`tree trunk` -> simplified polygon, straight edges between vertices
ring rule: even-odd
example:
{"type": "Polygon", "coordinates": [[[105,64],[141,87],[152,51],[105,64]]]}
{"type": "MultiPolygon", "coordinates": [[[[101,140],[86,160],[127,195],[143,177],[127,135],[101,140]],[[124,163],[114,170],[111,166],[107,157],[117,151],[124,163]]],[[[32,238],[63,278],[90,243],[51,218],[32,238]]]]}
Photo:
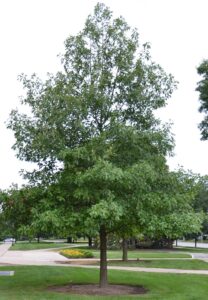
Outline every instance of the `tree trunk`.
{"type": "Polygon", "coordinates": [[[124,261],[128,261],[128,244],[127,239],[123,238],[122,245],[123,254],[122,255],[122,260],[124,261]]]}
{"type": "Polygon", "coordinates": [[[195,238],[195,248],[197,248],[197,238],[195,238]]]}
{"type": "Polygon", "coordinates": [[[92,245],[92,237],[88,236],[88,245],[91,249],[92,245]]]}
{"type": "Polygon", "coordinates": [[[106,229],[104,225],[101,225],[100,228],[100,284],[99,282],[100,288],[103,288],[107,286],[108,285],[107,274],[107,236],[106,229]]]}
{"type": "Polygon", "coordinates": [[[68,236],[70,237],[67,237],[67,243],[72,243],[72,237],[68,236]]]}
{"type": "Polygon", "coordinates": [[[134,238],[132,238],[132,249],[136,249],[136,239],[134,238]]]}

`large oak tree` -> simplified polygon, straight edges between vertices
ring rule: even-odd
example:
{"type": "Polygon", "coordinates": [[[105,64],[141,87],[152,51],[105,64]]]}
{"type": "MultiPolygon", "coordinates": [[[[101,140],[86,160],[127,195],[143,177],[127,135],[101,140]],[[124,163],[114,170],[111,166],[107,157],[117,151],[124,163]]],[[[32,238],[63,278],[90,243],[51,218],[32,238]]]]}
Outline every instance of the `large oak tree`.
{"type": "MultiPolygon", "coordinates": [[[[65,43],[65,53],[62,57],[63,70],[54,75],[50,74],[47,80],[43,81],[34,74],[30,77],[21,74],[20,78],[26,91],[26,96],[22,98],[22,104],[30,107],[29,115],[13,110],[7,127],[13,130],[16,140],[13,148],[17,151],[17,155],[20,159],[37,163],[38,169],[26,176],[35,182],[39,181],[50,184],[54,181],[62,186],[68,196],[64,197],[63,203],[72,215],[80,216],[80,220],[85,220],[86,226],[97,226],[100,233],[101,245],[101,264],[100,287],[107,285],[106,246],[107,233],[116,229],[123,219],[124,225],[142,218],[147,210],[156,205],[153,198],[149,196],[153,184],[158,178],[159,173],[168,172],[164,157],[172,148],[172,139],[167,128],[160,126],[160,122],[154,117],[154,110],[164,106],[175,88],[175,82],[172,76],[165,73],[163,69],[151,59],[148,44],[140,45],[137,31],[131,29],[122,17],[113,19],[111,11],[103,3],[95,5],[94,14],[87,18],[84,29],[75,36],[70,36],[65,43]]],[[[162,200],[159,196],[156,201],[162,200]]]]}

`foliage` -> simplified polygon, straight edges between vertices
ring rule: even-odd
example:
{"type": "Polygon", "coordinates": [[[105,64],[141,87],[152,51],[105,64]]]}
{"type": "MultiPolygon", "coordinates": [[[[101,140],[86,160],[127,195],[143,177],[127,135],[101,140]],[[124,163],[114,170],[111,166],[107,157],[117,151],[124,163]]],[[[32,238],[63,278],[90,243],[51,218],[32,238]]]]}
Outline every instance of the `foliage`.
{"type": "Polygon", "coordinates": [[[166,101],[170,96],[175,87],[175,83],[172,76],[165,73],[162,68],[151,60],[149,49],[149,45],[139,45],[138,35],[135,30],[131,30],[123,18],[112,19],[112,14],[109,9],[102,4],[97,4],[93,15],[88,17],[83,30],[75,36],[69,37],[65,43],[66,50],[62,60],[64,71],[54,75],[50,74],[46,81],[41,81],[35,74],[30,78],[24,75],[19,76],[26,91],[26,97],[22,99],[22,104],[29,106],[31,110],[31,115],[21,114],[16,110],[12,110],[8,127],[13,130],[16,140],[13,148],[17,151],[17,156],[21,159],[37,163],[39,167],[39,172],[31,174],[33,180],[37,180],[36,176],[43,175],[46,181],[46,174],[52,180],[52,174],[63,167],[63,152],[83,146],[93,138],[98,137],[104,132],[109,132],[121,124],[133,127],[140,131],[154,130],[158,122],[154,116],[153,111],[165,105],[166,101]]]}
{"type": "Polygon", "coordinates": [[[198,191],[194,201],[194,207],[196,211],[202,211],[206,213],[207,211],[208,213],[208,176],[204,176],[199,178],[198,191]]]}
{"type": "Polygon", "coordinates": [[[14,186],[9,190],[1,192],[2,212],[3,226],[8,229],[9,234],[18,238],[24,237],[25,238],[29,238],[31,241],[34,237],[38,237],[46,235],[54,235],[58,234],[62,225],[60,221],[60,211],[56,206],[56,202],[53,201],[55,194],[51,195],[51,191],[41,186],[37,187],[24,187],[19,189],[17,186],[14,186]]]}
{"type": "Polygon", "coordinates": [[[88,250],[72,249],[63,249],[65,250],[61,250],[59,253],[64,256],[68,258],[93,258],[93,254],[92,252],[88,250]]]}
{"type": "Polygon", "coordinates": [[[2,214],[1,214],[4,220],[3,223],[3,227],[8,229],[7,230],[8,234],[15,237],[18,237],[18,231],[19,227],[23,224],[27,224],[29,222],[30,216],[30,212],[31,208],[33,205],[33,199],[30,195],[30,191],[26,188],[19,190],[17,186],[12,186],[9,190],[1,192],[1,198],[2,214]]]}
{"type": "MultiPolygon", "coordinates": [[[[131,192],[139,182],[132,179],[138,175],[144,190],[146,179],[153,173],[151,163],[157,160],[164,161],[164,155],[172,150],[172,138],[167,128],[159,128],[159,121],[155,119],[153,111],[165,105],[175,86],[175,82],[172,76],[165,73],[163,69],[151,60],[148,44],[140,45],[137,32],[129,27],[123,18],[112,19],[112,14],[109,9],[102,4],[97,4],[93,15],[88,17],[83,30],[76,36],[69,37],[65,42],[66,50],[62,58],[64,71],[48,77],[46,81],[41,81],[35,74],[30,78],[24,75],[19,76],[26,91],[26,97],[22,99],[22,104],[29,106],[31,111],[29,115],[22,114],[15,110],[11,112],[8,128],[12,129],[15,135],[16,141],[13,148],[17,151],[17,156],[21,159],[34,162],[38,164],[39,169],[27,175],[31,182],[51,182],[55,180],[59,183],[61,176],[62,192],[65,200],[63,204],[66,213],[65,224],[71,229],[77,223],[84,224],[86,228],[92,228],[93,233],[98,231],[102,222],[109,225],[115,231],[115,222],[129,215],[124,211],[130,206],[122,196],[128,191],[129,199],[133,199],[131,192]],[[132,180],[129,190],[125,186],[132,180]],[[118,193],[119,187],[122,191],[122,195],[118,193]],[[80,216],[83,211],[85,216],[80,216]]],[[[131,205],[135,205],[137,196],[131,205]]]]}
{"type": "Polygon", "coordinates": [[[199,126],[199,127],[201,131],[202,140],[207,140],[208,138],[208,114],[207,116],[208,110],[208,60],[205,60],[201,62],[197,69],[198,74],[200,75],[202,79],[198,82],[196,90],[197,91],[199,92],[199,97],[200,103],[199,112],[204,113],[204,118],[201,122],[199,126]]]}
{"type": "Polygon", "coordinates": [[[157,185],[155,189],[152,192],[150,196],[155,199],[156,206],[151,215],[151,213],[147,215],[148,221],[148,225],[143,233],[154,239],[160,239],[164,238],[172,240],[177,239],[187,233],[199,233],[201,230],[201,225],[205,216],[200,212],[196,213],[193,208],[193,203],[198,190],[198,185],[196,175],[180,170],[177,172],[170,172],[159,177],[161,186],[157,185]],[[160,196],[164,201],[158,201],[160,196]]]}
{"type": "Polygon", "coordinates": [[[204,234],[208,234],[208,214],[207,216],[208,210],[208,177],[206,176],[202,176],[204,177],[200,177],[198,181],[198,191],[194,199],[193,206],[194,210],[197,212],[202,212],[204,213],[204,217],[202,229],[202,233],[204,234]]]}
{"type": "MultiPolygon", "coordinates": [[[[32,226],[38,230],[43,227],[47,232],[51,222],[57,227],[59,215],[62,219],[62,230],[69,231],[76,227],[74,234],[79,231],[89,235],[100,233],[101,249],[101,269],[106,272],[106,235],[112,232],[129,236],[136,227],[141,231],[148,227],[149,232],[153,232],[156,224],[165,229],[162,213],[169,212],[164,222],[172,222],[175,215],[170,218],[170,211],[186,206],[186,193],[175,192],[171,187],[172,178],[167,168],[165,156],[171,153],[173,146],[173,140],[168,126],[162,126],[153,111],[164,106],[176,86],[173,76],[165,73],[163,69],[151,59],[149,44],[140,45],[137,30],[131,29],[122,17],[112,19],[112,12],[103,4],[99,3],[95,6],[94,13],[88,17],[83,30],[75,36],[70,36],[65,43],[65,53],[62,57],[63,70],[54,75],[49,74],[47,80],[43,81],[34,74],[30,77],[21,74],[20,79],[26,91],[26,96],[22,98],[22,104],[29,107],[31,113],[27,115],[13,109],[7,127],[13,130],[16,141],[13,147],[20,159],[36,163],[38,170],[26,174],[31,183],[57,187],[59,196],[54,198],[53,213],[47,212],[39,207],[33,211],[33,215],[44,214],[32,226]],[[49,221],[47,226],[43,222],[46,216],[49,221]],[[154,217],[159,212],[160,218],[154,217]],[[169,189],[166,193],[166,184],[169,189]]],[[[180,233],[185,229],[180,228],[180,233]]]]}

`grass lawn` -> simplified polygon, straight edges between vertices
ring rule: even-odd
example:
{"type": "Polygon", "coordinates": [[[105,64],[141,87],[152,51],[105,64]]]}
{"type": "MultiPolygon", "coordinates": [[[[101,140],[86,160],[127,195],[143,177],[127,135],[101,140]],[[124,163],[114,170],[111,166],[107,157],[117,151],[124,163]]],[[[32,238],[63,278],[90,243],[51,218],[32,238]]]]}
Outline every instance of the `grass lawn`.
{"type": "Polygon", "coordinates": [[[42,300],[53,299],[60,300],[64,299],[77,300],[88,300],[93,299],[101,300],[108,299],[116,300],[121,299],[126,300],[134,299],[169,300],[202,300],[207,299],[208,290],[207,279],[208,281],[208,276],[202,275],[167,274],[163,274],[132,272],[112,270],[109,271],[109,283],[120,284],[142,285],[149,290],[148,294],[137,296],[108,296],[104,297],[96,296],[89,296],[67,295],[60,293],[46,291],[47,287],[55,285],[65,285],[69,283],[97,283],[99,275],[99,271],[94,269],[74,268],[69,267],[29,266],[22,266],[14,267],[8,266],[6,267],[0,267],[0,270],[14,270],[16,275],[9,277],[0,277],[0,300],[42,300]]]}
{"type": "MultiPolygon", "coordinates": [[[[180,253],[177,251],[172,251],[150,250],[129,250],[128,253],[128,257],[137,259],[138,258],[191,258],[191,256],[187,253],[180,253]]],[[[38,243],[36,242],[17,242],[9,249],[12,250],[16,250],[14,251],[20,250],[20,251],[44,249],[57,248],[66,248],[71,246],[69,245],[76,245],[74,244],[63,243],[43,242],[38,243]]],[[[111,250],[109,251],[108,252],[108,258],[114,259],[117,258],[121,258],[122,256],[122,252],[118,250],[111,250]]],[[[99,250],[92,250],[94,257],[99,258],[100,253],[99,250]]],[[[90,249],[87,247],[82,247],[82,249],[90,249]]],[[[76,247],[79,248],[79,246],[76,247]]]]}
{"type": "Polygon", "coordinates": [[[71,245],[66,243],[65,243],[41,242],[40,243],[34,242],[28,243],[30,242],[17,242],[9,249],[12,250],[23,250],[21,251],[32,250],[44,249],[53,248],[61,248],[66,247],[71,245]]]}
{"type": "Polygon", "coordinates": [[[208,253],[208,248],[200,248],[196,247],[198,248],[190,247],[174,247],[174,251],[186,252],[193,253],[208,253]]]}
{"type": "MultiPolygon", "coordinates": [[[[183,253],[167,251],[153,250],[152,251],[148,250],[131,250],[129,251],[128,252],[128,258],[133,258],[137,259],[144,258],[192,258],[190,257],[192,256],[187,253],[183,253]]],[[[122,256],[122,251],[116,250],[111,250],[113,251],[108,251],[107,254],[109,259],[121,258],[122,256]]],[[[96,250],[92,250],[94,257],[99,258],[100,253],[96,250]]]]}
{"type": "Polygon", "coordinates": [[[176,269],[195,270],[208,270],[208,263],[205,262],[197,259],[193,259],[193,260],[146,260],[136,262],[134,261],[123,262],[121,261],[115,262],[117,261],[108,262],[109,267],[110,266],[120,266],[137,267],[156,268],[165,268],[176,269]]]}

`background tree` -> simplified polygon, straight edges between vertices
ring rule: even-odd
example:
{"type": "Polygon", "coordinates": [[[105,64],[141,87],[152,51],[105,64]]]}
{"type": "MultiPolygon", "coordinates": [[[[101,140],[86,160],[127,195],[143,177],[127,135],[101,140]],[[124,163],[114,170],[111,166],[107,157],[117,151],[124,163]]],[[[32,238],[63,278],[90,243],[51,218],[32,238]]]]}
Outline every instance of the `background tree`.
{"type": "Polygon", "coordinates": [[[159,121],[154,118],[154,110],[165,105],[175,87],[175,83],[172,76],[165,73],[162,68],[151,60],[148,44],[139,45],[138,34],[136,30],[131,30],[122,17],[112,20],[112,12],[103,4],[98,3],[95,8],[94,14],[87,18],[84,29],[75,36],[69,37],[65,43],[66,51],[62,58],[64,70],[54,75],[50,75],[46,81],[42,81],[35,75],[29,78],[21,74],[20,79],[27,92],[26,97],[22,99],[22,104],[28,105],[31,111],[30,115],[21,114],[16,109],[11,112],[8,127],[14,131],[16,142],[13,148],[17,151],[17,155],[20,159],[37,163],[39,169],[31,173],[27,173],[27,177],[35,182],[61,181],[67,187],[70,196],[66,198],[69,209],[74,216],[79,211],[80,218],[84,217],[86,225],[99,226],[101,245],[101,261],[100,286],[104,287],[107,283],[106,239],[109,226],[113,230],[124,214],[124,210],[128,215],[132,206],[139,207],[141,193],[149,188],[149,182],[154,181],[157,165],[163,169],[165,164],[164,157],[172,147],[172,140],[167,129],[159,129],[159,121]],[[118,132],[124,132],[126,143],[125,148],[131,150],[123,162],[122,150],[116,137],[122,135],[118,132]],[[141,153],[139,158],[134,150],[134,143],[130,144],[127,134],[128,130],[132,132],[131,137],[135,137],[136,151],[141,153]],[[137,144],[140,139],[141,145],[137,144]]]}
{"type": "Polygon", "coordinates": [[[12,188],[6,191],[2,191],[1,196],[2,217],[1,218],[5,229],[6,227],[5,236],[13,236],[17,239],[18,238],[28,238],[31,240],[36,237],[39,242],[39,238],[45,236],[54,235],[61,231],[60,229],[62,225],[60,217],[61,213],[56,206],[58,201],[55,201],[56,195],[53,190],[53,195],[51,194],[51,190],[43,188],[43,186],[39,187],[34,187],[26,186],[20,189],[16,186],[13,186],[12,188]]]}
{"type": "Polygon", "coordinates": [[[200,103],[199,112],[204,113],[204,118],[202,122],[200,123],[199,127],[201,131],[202,139],[203,140],[207,140],[208,138],[208,60],[204,60],[199,66],[197,69],[198,74],[203,78],[198,82],[196,90],[197,91],[199,92],[199,97],[200,103]]]}
{"type": "MultiPolygon", "coordinates": [[[[145,236],[152,240],[153,247],[173,247],[173,241],[178,238],[188,234],[199,234],[201,231],[202,223],[204,219],[204,214],[199,211],[196,213],[193,207],[197,194],[198,196],[199,188],[198,176],[186,172],[182,170],[175,172],[169,172],[169,169],[160,170],[156,174],[153,181],[149,182],[149,186],[140,196],[140,204],[143,203],[143,212],[140,206],[139,214],[140,218],[138,217],[137,222],[132,223],[132,216],[128,222],[126,223],[130,225],[130,230],[139,232],[145,236]]],[[[127,259],[127,254],[125,254],[125,259],[127,259]]],[[[128,238],[132,237],[130,234],[128,238]]]]}
{"type": "Polygon", "coordinates": [[[204,214],[204,218],[202,226],[202,231],[201,229],[202,235],[207,235],[208,233],[208,177],[206,176],[202,176],[204,177],[200,177],[198,181],[198,191],[196,195],[193,203],[193,207],[196,212],[203,212],[204,214]]]}
{"type": "Polygon", "coordinates": [[[34,204],[32,197],[28,197],[29,192],[30,191],[26,188],[19,189],[17,186],[13,186],[9,189],[1,192],[2,213],[4,217],[5,227],[6,225],[7,231],[7,236],[12,236],[16,238],[16,240],[19,236],[18,230],[22,224],[28,224],[29,221],[30,223],[31,209],[34,204]]]}

